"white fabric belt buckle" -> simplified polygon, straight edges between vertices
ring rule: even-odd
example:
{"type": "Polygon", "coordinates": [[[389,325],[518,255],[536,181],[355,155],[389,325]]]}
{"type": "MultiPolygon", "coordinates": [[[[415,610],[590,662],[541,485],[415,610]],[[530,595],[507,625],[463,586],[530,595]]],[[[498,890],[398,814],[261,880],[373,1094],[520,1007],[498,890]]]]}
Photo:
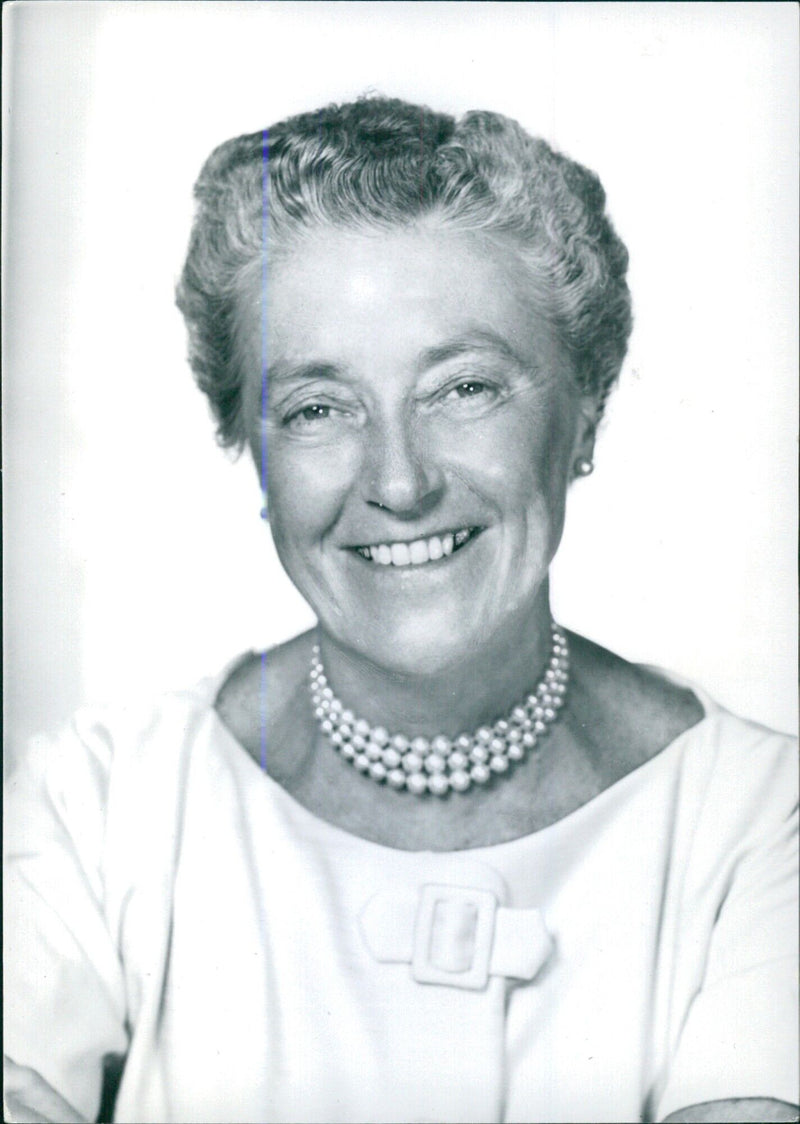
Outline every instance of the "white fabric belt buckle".
{"type": "Polygon", "coordinates": [[[486,889],[438,884],[423,884],[416,895],[379,892],[367,902],[359,918],[364,943],[378,962],[410,963],[413,980],[425,984],[435,984],[477,991],[485,989],[490,975],[532,980],[550,955],[554,944],[538,909],[515,909],[502,907],[494,893],[486,889]]]}
{"type": "Polygon", "coordinates": [[[412,962],[412,975],[417,982],[443,984],[473,990],[484,989],[488,979],[490,958],[493,944],[497,899],[491,891],[426,884],[421,888],[416,917],[412,962]]]}

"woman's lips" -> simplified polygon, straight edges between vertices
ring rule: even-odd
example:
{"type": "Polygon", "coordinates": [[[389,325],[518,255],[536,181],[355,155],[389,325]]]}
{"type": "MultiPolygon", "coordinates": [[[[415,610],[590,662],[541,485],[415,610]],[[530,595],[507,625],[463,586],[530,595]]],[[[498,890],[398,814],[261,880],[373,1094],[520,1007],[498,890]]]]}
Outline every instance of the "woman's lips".
{"type": "Polygon", "coordinates": [[[407,541],[366,545],[355,547],[355,552],[367,561],[378,565],[400,567],[421,565],[428,562],[437,561],[457,551],[478,534],[484,528],[476,527],[464,527],[456,530],[407,541]]]}

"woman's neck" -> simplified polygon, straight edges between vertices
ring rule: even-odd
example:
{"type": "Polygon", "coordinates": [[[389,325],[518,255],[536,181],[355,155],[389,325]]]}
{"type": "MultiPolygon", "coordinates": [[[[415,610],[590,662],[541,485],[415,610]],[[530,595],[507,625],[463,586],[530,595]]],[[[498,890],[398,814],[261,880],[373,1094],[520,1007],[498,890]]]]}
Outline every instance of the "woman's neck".
{"type": "Polygon", "coordinates": [[[462,659],[434,674],[410,674],[379,666],[333,639],[320,628],[318,634],[322,659],[330,686],[345,707],[374,726],[383,726],[391,733],[402,733],[408,736],[444,734],[453,737],[505,716],[534,688],[545,667],[551,644],[549,603],[545,591],[541,604],[502,636],[487,642],[478,650],[465,652],[462,659]]]}

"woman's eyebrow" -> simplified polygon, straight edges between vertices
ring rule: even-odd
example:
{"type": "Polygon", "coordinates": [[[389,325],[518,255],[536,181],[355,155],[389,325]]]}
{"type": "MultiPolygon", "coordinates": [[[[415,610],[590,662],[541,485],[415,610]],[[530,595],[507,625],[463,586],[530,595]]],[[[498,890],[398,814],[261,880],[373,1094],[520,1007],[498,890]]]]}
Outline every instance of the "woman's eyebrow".
{"type": "MultiPolygon", "coordinates": [[[[449,360],[467,354],[480,353],[497,356],[522,368],[527,365],[505,338],[489,330],[479,329],[432,346],[423,350],[419,355],[416,362],[417,371],[421,373],[449,360]]],[[[270,383],[279,383],[293,381],[303,381],[317,378],[333,380],[343,378],[346,374],[345,369],[334,362],[323,360],[312,360],[294,363],[278,358],[267,370],[267,376],[270,383]]]]}
{"type": "Polygon", "coordinates": [[[267,378],[270,383],[293,381],[302,381],[316,378],[329,379],[336,379],[342,377],[343,369],[334,363],[323,361],[312,361],[297,363],[292,363],[281,360],[277,360],[267,368],[267,378]]]}
{"type": "Polygon", "coordinates": [[[491,331],[481,329],[451,339],[423,350],[417,361],[417,369],[421,372],[454,358],[471,353],[492,353],[523,368],[527,364],[517,353],[507,340],[491,331]]]}

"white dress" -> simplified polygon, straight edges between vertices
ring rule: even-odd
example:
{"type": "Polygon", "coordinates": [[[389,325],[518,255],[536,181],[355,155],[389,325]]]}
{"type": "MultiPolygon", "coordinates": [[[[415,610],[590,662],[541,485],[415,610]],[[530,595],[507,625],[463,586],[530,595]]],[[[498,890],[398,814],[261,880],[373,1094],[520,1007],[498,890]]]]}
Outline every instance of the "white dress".
{"type": "Polygon", "coordinates": [[[36,743],[10,779],[6,801],[5,1004],[6,1095],[10,1120],[92,1121],[99,1112],[104,1057],[126,1057],[113,1119],[132,1122],[655,1121],[684,1106],[733,1096],[797,1100],[796,761],[793,741],[726,713],[700,693],[706,717],[647,763],[559,822],[520,840],[453,853],[403,852],[365,841],[316,819],[267,776],[226,730],[213,709],[219,679],[163,699],[146,713],[79,714],[64,737],[36,743]]]}

